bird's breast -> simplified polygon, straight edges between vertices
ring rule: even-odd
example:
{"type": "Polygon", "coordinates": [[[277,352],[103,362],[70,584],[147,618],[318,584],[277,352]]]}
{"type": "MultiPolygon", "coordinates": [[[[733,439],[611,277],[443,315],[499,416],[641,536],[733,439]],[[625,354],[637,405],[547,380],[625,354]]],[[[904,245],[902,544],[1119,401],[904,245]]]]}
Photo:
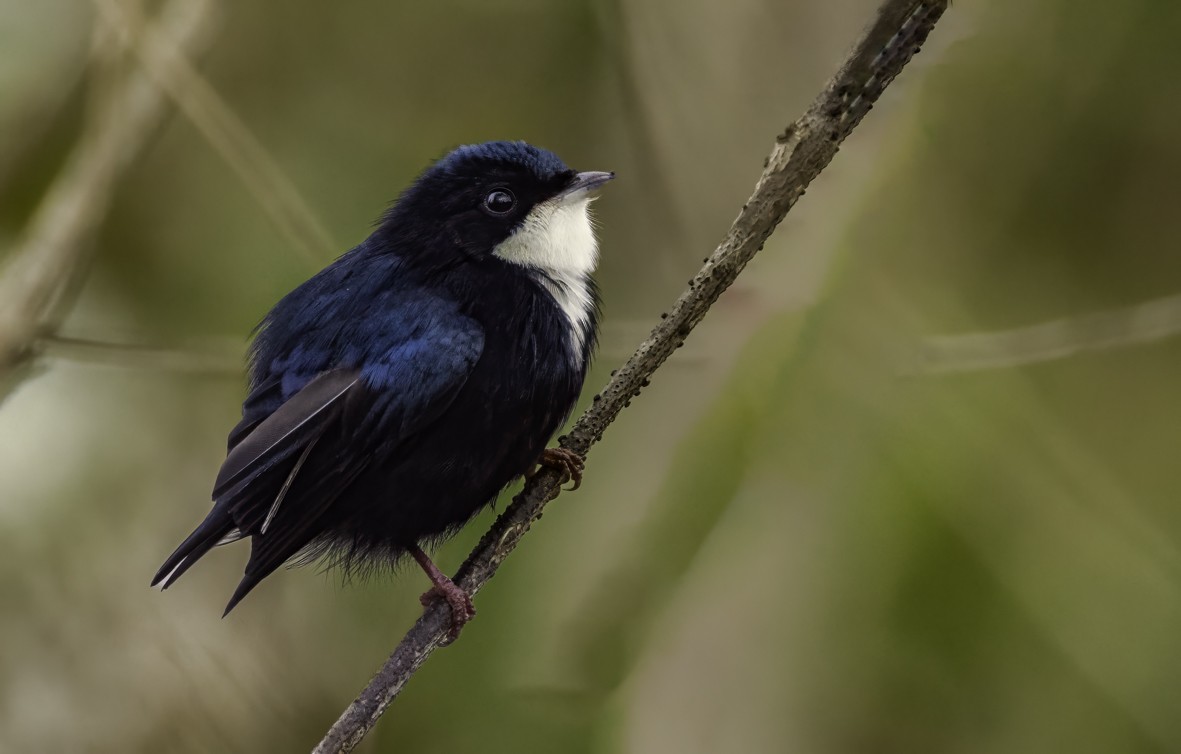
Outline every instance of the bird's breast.
{"type": "Polygon", "coordinates": [[[537,274],[538,283],[555,307],[560,329],[565,329],[565,342],[568,355],[576,369],[583,369],[593,343],[597,307],[596,296],[592,281],[586,275],[547,271],[537,274]]]}

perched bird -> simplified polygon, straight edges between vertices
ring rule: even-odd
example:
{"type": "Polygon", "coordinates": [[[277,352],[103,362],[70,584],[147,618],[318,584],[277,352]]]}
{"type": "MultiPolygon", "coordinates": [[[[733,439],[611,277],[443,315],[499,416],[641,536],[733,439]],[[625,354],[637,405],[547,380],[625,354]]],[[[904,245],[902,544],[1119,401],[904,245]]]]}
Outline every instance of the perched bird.
{"type": "Polygon", "coordinates": [[[400,196],[367,239],[280,300],[261,322],[251,350],[250,387],[239,424],[229,433],[227,457],[214,483],[212,511],[164,563],[151,584],[166,588],[214,546],[250,537],[251,555],[226,613],[276,568],[296,557],[354,568],[391,563],[409,553],[434,584],[422,602],[443,598],[450,604],[454,632],[475,614],[470,598],[433,564],[421,547],[449,536],[492,501],[506,485],[542,464],[557,467],[579,482],[583,461],[574,453],[545,446],[576,404],[596,340],[598,297],[592,274],[599,254],[588,207],[594,194],[614,173],[573,171],[551,152],[522,142],[494,142],[460,147],[433,164],[400,196]]]}

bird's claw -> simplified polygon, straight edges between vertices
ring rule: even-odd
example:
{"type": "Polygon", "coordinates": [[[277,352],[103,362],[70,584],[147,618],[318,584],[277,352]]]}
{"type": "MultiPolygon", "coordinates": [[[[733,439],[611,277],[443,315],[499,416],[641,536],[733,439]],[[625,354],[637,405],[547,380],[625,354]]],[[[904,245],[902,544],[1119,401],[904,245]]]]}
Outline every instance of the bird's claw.
{"type": "Polygon", "coordinates": [[[462,629],[476,614],[476,610],[469,594],[449,580],[435,585],[420,596],[420,601],[424,608],[428,608],[438,600],[444,600],[450,608],[452,619],[447,638],[442,645],[450,644],[457,639],[462,629]]]}
{"type": "Polygon", "coordinates": [[[583,457],[574,451],[558,447],[544,450],[538,462],[540,465],[555,469],[563,473],[562,484],[573,481],[569,491],[577,490],[581,486],[585,464],[583,457]]]}

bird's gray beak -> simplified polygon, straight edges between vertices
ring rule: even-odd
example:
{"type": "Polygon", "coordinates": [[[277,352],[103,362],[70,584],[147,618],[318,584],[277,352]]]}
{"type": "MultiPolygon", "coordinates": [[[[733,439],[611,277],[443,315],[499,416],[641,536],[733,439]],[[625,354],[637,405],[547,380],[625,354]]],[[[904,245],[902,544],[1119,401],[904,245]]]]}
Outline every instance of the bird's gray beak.
{"type": "Polygon", "coordinates": [[[588,198],[591,193],[615,177],[614,172],[589,171],[577,173],[573,178],[568,186],[559,193],[558,198],[564,202],[571,202],[588,198]]]}

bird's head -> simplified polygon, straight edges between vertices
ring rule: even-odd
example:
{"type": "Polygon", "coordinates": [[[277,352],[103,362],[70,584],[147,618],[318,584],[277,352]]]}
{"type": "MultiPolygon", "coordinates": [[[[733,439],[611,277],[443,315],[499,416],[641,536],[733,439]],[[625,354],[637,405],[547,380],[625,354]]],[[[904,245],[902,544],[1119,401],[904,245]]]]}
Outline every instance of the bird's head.
{"type": "Polygon", "coordinates": [[[588,208],[596,189],[615,176],[606,172],[575,172],[553,153],[523,142],[500,141],[459,147],[432,165],[408,188],[383,221],[381,228],[388,239],[414,244],[417,253],[496,261],[537,271],[569,275],[588,275],[597,264],[597,245],[588,208]]]}

